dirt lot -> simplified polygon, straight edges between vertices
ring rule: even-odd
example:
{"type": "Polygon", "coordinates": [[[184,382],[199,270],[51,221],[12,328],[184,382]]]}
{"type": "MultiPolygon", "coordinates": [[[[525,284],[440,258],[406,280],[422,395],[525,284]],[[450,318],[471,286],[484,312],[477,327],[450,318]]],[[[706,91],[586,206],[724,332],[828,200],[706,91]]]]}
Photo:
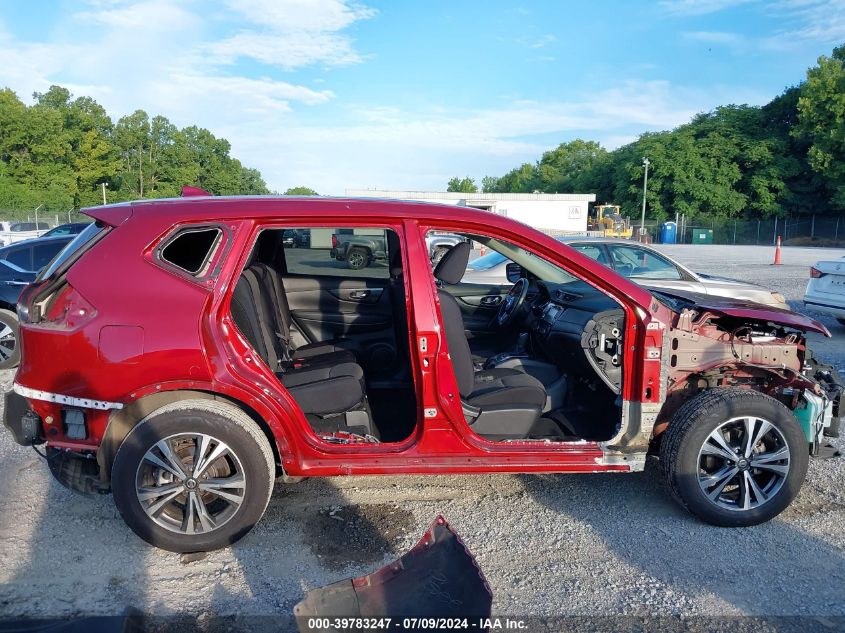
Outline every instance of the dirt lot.
{"type": "MultiPolygon", "coordinates": [[[[494,609],[499,614],[776,615],[844,615],[845,551],[845,460],[813,460],[808,479],[796,503],[775,521],[750,529],[721,529],[706,525],[685,514],[672,500],[652,464],[645,473],[631,475],[408,477],[321,479],[277,488],[265,517],[255,530],[236,546],[184,564],[178,555],[148,548],[125,527],[109,497],[90,498],[74,495],[53,482],[44,463],[33,451],[18,447],[4,431],[0,437],[0,615],[118,614],[128,606],[155,613],[286,614],[307,589],[376,568],[410,547],[438,513],[448,518],[474,552],[494,591],[494,609]]],[[[697,270],[757,281],[780,291],[799,309],[809,265],[818,259],[842,254],[841,250],[785,249],[783,267],[770,267],[772,248],[677,247],[664,250],[697,270]]],[[[819,355],[845,368],[845,327],[825,319],[835,338],[814,343],[819,355]]],[[[0,373],[0,390],[9,389],[13,372],[0,373]]]]}

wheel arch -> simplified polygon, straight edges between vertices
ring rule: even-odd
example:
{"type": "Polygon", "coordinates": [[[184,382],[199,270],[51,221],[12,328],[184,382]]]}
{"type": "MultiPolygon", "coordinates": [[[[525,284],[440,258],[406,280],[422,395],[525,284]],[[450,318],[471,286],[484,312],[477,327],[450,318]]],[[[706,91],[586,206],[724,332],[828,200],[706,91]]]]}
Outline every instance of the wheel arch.
{"type": "Polygon", "coordinates": [[[106,429],[96,455],[102,481],[109,482],[111,478],[111,472],[115,456],[122,442],[133,428],[150,414],[167,405],[184,400],[211,400],[227,402],[244,411],[256,424],[269,441],[276,464],[276,475],[281,475],[282,463],[281,451],[277,439],[268,423],[259,414],[255,409],[231,396],[209,391],[185,389],[180,389],[153,393],[139,398],[123,408],[112,413],[109,418],[106,429]]]}

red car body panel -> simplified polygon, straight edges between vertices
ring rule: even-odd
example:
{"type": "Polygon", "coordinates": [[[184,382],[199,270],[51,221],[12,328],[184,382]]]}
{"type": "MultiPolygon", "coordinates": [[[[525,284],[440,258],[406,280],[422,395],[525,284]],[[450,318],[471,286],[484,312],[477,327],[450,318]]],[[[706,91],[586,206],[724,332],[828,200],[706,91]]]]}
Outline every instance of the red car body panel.
{"type": "MultiPolygon", "coordinates": [[[[79,309],[70,326],[59,330],[49,324],[21,324],[22,361],[15,381],[27,388],[127,405],[152,394],[181,390],[218,394],[247,406],[265,422],[275,438],[284,471],[290,475],[499,472],[546,472],[631,470],[624,458],[609,461],[599,443],[490,442],[471,432],[465,421],[444,333],[424,236],[427,229],[488,235],[513,242],[571,271],[618,301],[626,312],[623,400],[658,407],[665,397],[660,368],[664,334],[675,315],[643,289],[590,258],[536,230],[489,212],[459,207],[393,201],[302,198],[191,198],[103,206],[85,211],[91,216],[118,229],[109,232],[69,270],[68,281],[79,295],[79,309]],[[375,226],[394,229],[402,238],[412,370],[418,402],[416,433],[399,444],[328,444],[314,434],[298,406],[236,328],[228,309],[232,290],[261,227],[304,226],[319,227],[375,226]],[[156,247],[179,226],[212,224],[225,230],[215,275],[201,281],[169,268],[153,257],[156,247]],[[434,409],[434,416],[423,417],[424,409],[434,409]],[[426,338],[426,352],[421,351],[420,340],[426,338]]],[[[47,425],[48,444],[78,450],[97,449],[112,415],[109,411],[90,411],[88,440],[68,440],[59,425],[47,425]]],[[[43,420],[61,420],[61,405],[31,399],[32,407],[43,420]]],[[[797,317],[793,324],[806,327],[797,317]]]]}
{"type": "Polygon", "coordinates": [[[721,303],[719,300],[714,302],[704,302],[696,304],[700,309],[741,319],[759,321],[766,321],[806,331],[815,331],[828,337],[832,336],[828,329],[821,323],[814,319],[797,313],[772,307],[762,306],[757,304],[742,302],[721,303]]]}

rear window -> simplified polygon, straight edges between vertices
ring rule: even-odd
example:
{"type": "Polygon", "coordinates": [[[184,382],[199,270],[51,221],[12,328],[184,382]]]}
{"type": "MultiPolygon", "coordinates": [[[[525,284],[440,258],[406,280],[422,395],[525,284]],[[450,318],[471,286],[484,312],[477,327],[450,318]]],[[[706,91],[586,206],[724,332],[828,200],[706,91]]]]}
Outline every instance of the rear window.
{"type": "Polygon", "coordinates": [[[98,238],[105,232],[106,226],[98,222],[91,224],[66,245],[46,267],[42,271],[38,276],[39,281],[51,278],[58,271],[62,271],[75,261],[79,257],[89,248],[93,245],[98,238]]]}

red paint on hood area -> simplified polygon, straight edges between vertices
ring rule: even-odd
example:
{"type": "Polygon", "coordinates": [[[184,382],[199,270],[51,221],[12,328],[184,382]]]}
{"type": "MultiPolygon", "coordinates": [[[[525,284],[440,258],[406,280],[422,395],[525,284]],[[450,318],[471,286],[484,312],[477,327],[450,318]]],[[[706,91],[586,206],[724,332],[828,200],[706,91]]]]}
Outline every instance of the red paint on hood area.
{"type": "Polygon", "coordinates": [[[832,336],[826,327],[821,323],[811,318],[792,311],[751,303],[735,302],[728,300],[724,302],[706,302],[697,304],[696,308],[737,318],[764,321],[791,327],[805,331],[813,331],[821,333],[828,337],[832,336]]]}

